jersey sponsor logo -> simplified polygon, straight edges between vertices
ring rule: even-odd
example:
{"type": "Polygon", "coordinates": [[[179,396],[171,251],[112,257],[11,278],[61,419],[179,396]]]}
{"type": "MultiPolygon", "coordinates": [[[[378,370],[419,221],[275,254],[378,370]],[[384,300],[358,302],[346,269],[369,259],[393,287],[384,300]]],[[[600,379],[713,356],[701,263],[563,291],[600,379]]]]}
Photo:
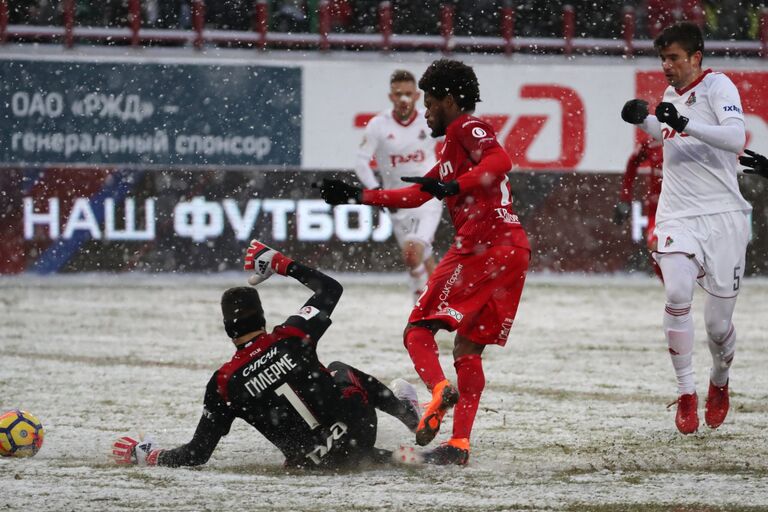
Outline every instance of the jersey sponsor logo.
{"type": "Polygon", "coordinates": [[[273,363],[257,373],[245,383],[246,390],[253,396],[259,396],[265,390],[272,385],[282,380],[282,377],[287,374],[293,369],[297,367],[297,363],[293,362],[289,354],[285,354],[273,363]]]}
{"type": "Polygon", "coordinates": [[[515,214],[511,212],[504,208],[496,208],[495,210],[498,216],[503,222],[511,224],[520,224],[519,217],[515,214]]]}
{"type": "Polygon", "coordinates": [[[480,127],[476,127],[474,128],[473,128],[471,133],[475,138],[479,138],[479,139],[483,138],[487,136],[487,132],[481,128],[480,127]]]}
{"type": "Polygon", "coordinates": [[[417,151],[406,155],[402,155],[394,154],[390,155],[390,162],[392,167],[394,168],[400,165],[406,164],[410,162],[420,163],[425,161],[426,157],[425,153],[421,150],[417,150],[417,151]]]}
{"type": "Polygon", "coordinates": [[[438,315],[444,315],[449,316],[456,320],[457,322],[461,322],[463,318],[463,314],[454,309],[449,307],[445,307],[436,313],[438,315]]]}
{"type": "Polygon", "coordinates": [[[438,307],[438,311],[442,311],[449,306],[447,302],[452,288],[459,278],[463,269],[463,264],[458,264],[453,272],[451,276],[445,283],[441,292],[439,296],[440,303],[438,307]]]}
{"type": "MultiPolygon", "coordinates": [[[[272,347],[268,352],[257,359],[253,360],[250,364],[244,367],[242,371],[242,376],[246,377],[255,370],[270,361],[277,353],[277,347],[272,347]]],[[[248,355],[252,357],[257,354],[261,350],[257,348],[257,350],[248,355]]]]}
{"type": "Polygon", "coordinates": [[[696,103],[696,98],[695,91],[693,91],[689,96],[685,103],[686,106],[690,106],[696,103]]]}
{"type": "Polygon", "coordinates": [[[319,465],[323,457],[327,455],[333,447],[335,441],[339,440],[347,433],[348,429],[347,425],[342,422],[335,422],[330,428],[330,435],[326,438],[325,445],[315,445],[314,449],[305,455],[305,457],[310,459],[314,463],[319,465]]]}
{"type": "Polygon", "coordinates": [[[662,136],[663,140],[673,139],[677,134],[681,137],[687,137],[690,135],[685,133],[680,133],[675,130],[670,128],[665,127],[663,128],[662,129],[662,136]]]}
{"type": "Polygon", "coordinates": [[[314,317],[319,314],[319,310],[312,306],[305,306],[299,310],[296,316],[300,316],[306,320],[310,320],[314,317]]]}
{"type": "Polygon", "coordinates": [[[735,112],[742,113],[742,110],[736,105],[726,105],[722,107],[725,112],[735,112]]]}

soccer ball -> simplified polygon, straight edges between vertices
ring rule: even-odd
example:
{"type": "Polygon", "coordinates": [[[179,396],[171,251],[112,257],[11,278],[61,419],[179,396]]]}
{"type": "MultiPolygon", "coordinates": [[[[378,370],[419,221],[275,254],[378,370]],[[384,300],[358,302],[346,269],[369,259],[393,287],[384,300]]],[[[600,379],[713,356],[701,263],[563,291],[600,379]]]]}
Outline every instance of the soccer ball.
{"type": "Polygon", "coordinates": [[[0,415],[0,456],[9,457],[31,457],[38,452],[43,443],[44,435],[44,429],[38,418],[28,412],[16,409],[0,415]]]}

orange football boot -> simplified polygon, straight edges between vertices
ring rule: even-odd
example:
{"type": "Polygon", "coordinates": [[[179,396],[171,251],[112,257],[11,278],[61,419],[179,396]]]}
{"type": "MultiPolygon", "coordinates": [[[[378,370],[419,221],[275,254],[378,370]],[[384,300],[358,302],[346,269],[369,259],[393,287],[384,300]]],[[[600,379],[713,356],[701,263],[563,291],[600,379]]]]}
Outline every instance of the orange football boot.
{"type": "Polygon", "coordinates": [[[443,380],[435,386],[432,392],[432,400],[426,407],[424,414],[420,420],[416,430],[416,443],[421,446],[425,446],[432,441],[439,431],[442,420],[447,410],[451,408],[457,403],[459,396],[458,389],[447,380],[443,380]]]}

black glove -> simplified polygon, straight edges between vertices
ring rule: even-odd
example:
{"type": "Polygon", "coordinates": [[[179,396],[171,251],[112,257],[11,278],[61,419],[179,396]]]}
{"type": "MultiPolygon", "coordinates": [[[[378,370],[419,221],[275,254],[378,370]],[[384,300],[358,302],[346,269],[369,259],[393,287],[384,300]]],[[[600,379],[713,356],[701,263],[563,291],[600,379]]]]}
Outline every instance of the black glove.
{"type": "Polygon", "coordinates": [[[768,158],[762,155],[748,149],[743,150],[748,156],[739,156],[739,162],[747,168],[742,171],[746,174],[756,174],[765,178],[768,179],[768,158]]]}
{"type": "Polygon", "coordinates": [[[667,124],[679,133],[683,131],[689,122],[688,118],[680,115],[674,105],[668,102],[662,102],[656,107],[655,114],[659,121],[667,124]]]}
{"type": "Polygon", "coordinates": [[[349,185],[339,180],[331,179],[325,179],[311,185],[312,187],[320,189],[321,196],[327,203],[332,205],[353,204],[361,204],[363,189],[349,185]]]}
{"type": "Polygon", "coordinates": [[[621,112],[621,116],[624,121],[631,124],[641,124],[648,115],[648,102],[641,99],[633,99],[626,102],[621,112]]]}
{"type": "Polygon", "coordinates": [[[631,206],[629,202],[620,201],[615,207],[613,218],[613,223],[617,225],[622,225],[626,220],[629,216],[631,210],[631,206]]]}
{"type": "Polygon", "coordinates": [[[421,185],[421,191],[428,193],[441,200],[447,196],[455,195],[459,193],[459,185],[457,181],[443,182],[435,178],[425,177],[402,177],[401,180],[408,183],[415,183],[421,185]]]}

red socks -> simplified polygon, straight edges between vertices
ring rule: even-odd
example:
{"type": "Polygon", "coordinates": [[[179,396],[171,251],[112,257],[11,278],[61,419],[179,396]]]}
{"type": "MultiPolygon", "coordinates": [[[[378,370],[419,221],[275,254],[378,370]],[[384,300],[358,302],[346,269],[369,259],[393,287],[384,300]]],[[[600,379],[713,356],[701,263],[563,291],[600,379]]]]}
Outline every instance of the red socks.
{"type": "Polygon", "coordinates": [[[454,362],[458,380],[459,400],[454,410],[453,438],[469,438],[472,428],[485,382],[481,356],[477,353],[460,357],[454,362]]]}
{"type": "Polygon", "coordinates": [[[416,326],[418,327],[410,327],[407,331],[404,338],[404,344],[408,352],[416,370],[422,380],[427,386],[431,390],[440,382],[446,379],[442,367],[440,366],[437,345],[434,338],[434,334],[428,329],[416,326]]]}

